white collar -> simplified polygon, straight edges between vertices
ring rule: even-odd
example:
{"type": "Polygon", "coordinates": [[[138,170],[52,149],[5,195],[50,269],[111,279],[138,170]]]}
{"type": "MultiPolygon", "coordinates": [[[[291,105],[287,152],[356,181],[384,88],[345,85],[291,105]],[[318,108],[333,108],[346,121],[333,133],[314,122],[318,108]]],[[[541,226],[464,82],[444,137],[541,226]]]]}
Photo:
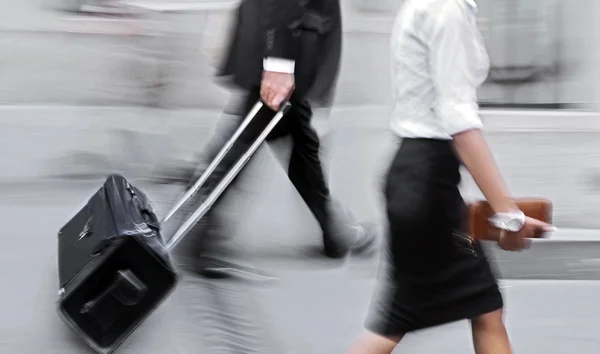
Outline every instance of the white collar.
{"type": "Polygon", "coordinates": [[[477,9],[477,5],[475,1],[476,0],[465,0],[467,3],[468,4],[474,8],[477,9]]]}

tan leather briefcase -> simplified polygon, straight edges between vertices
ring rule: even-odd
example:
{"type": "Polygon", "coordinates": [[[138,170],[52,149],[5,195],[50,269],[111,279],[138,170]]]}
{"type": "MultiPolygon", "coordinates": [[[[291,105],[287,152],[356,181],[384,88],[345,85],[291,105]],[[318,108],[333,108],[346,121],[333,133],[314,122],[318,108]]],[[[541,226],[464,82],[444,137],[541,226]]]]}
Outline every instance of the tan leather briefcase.
{"type": "MultiPolygon", "coordinates": [[[[501,231],[496,229],[489,224],[488,219],[494,214],[490,204],[486,201],[478,201],[469,204],[469,227],[470,233],[473,239],[482,240],[497,240],[501,231]]],[[[550,200],[543,198],[517,198],[515,200],[520,210],[527,216],[551,224],[552,222],[552,204],[550,200]]],[[[539,233],[534,238],[539,238],[543,237],[543,233],[539,233]]]]}

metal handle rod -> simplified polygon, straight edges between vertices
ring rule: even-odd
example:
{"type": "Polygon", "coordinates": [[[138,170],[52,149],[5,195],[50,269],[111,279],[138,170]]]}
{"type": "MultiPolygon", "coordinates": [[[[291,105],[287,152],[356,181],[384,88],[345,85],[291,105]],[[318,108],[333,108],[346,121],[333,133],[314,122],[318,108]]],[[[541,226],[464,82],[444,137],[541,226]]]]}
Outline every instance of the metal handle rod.
{"type": "Polygon", "coordinates": [[[286,102],[251,146],[237,162],[205,200],[192,216],[183,223],[169,240],[166,248],[169,252],[173,250],[185,235],[195,226],[211,207],[249,160],[254,153],[285,114],[290,107],[289,102],[286,102]]]}
{"type": "Polygon", "coordinates": [[[259,100],[245,118],[233,135],[226,143],[198,180],[176,203],[169,211],[161,222],[162,225],[167,222],[185,203],[190,197],[196,193],[199,188],[203,185],[232,147],[235,142],[263,106],[263,103],[259,100]]]}

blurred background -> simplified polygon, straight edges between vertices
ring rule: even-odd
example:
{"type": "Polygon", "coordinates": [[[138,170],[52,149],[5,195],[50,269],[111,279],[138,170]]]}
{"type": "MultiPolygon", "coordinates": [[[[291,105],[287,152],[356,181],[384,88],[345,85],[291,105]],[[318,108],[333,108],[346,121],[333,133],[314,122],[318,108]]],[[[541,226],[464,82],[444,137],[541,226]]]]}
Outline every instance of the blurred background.
{"type": "MultiPolygon", "coordinates": [[[[52,311],[56,297],[56,232],[111,171],[140,182],[163,212],[179,191],[174,187],[156,187],[143,180],[175,167],[191,164],[236,94],[221,86],[213,76],[225,46],[237,0],[126,0],[0,0],[0,166],[0,218],[5,244],[0,261],[4,290],[1,302],[0,353],[84,353],[52,311]]],[[[490,144],[515,197],[547,197],[554,203],[554,220],[560,231],[523,254],[507,254],[489,246],[502,278],[509,305],[507,319],[517,353],[597,353],[600,346],[597,298],[600,293],[600,124],[600,29],[596,16],[600,14],[600,2],[589,0],[478,0],[480,25],[491,59],[490,76],[479,92],[481,112],[490,144]]],[[[319,244],[319,229],[286,177],[281,165],[287,158],[287,142],[283,140],[272,149],[263,149],[251,164],[238,193],[227,205],[246,205],[251,211],[238,209],[232,230],[251,240],[254,262],[277,272],[283,281],[261,298],[281,333],[276,336],[285,348],[281,353],[341,353],[359,331],[372,287],[376,265],[355,265],[349,270],[296,256],[298,245],[319,244]]],[[[392,21],[401,0],[341,0],[344,14],[344,45],[341,71],[335,104],[331,109],[317,110],[314,123],[322,138],[332,190],[361,220],[380,219],[380,182],[395,142],[387,130],[391,105],[388,46],[392,21]]],[[[182,303],[191,296],[182,290],[129,341],[123,352],[194,353],[204,336],[193,331],[197,322],[182,303]],[[163,333],[149,342],[149,334],[163,333]]],[[[444,351],[451,354],[470,352],[469,338],[463,323],[415,334],[399,352],[426,353],[444,351]]],[[[482,196],[468,175],[464,175],[463,192],[470,201],[482,196]]]]}

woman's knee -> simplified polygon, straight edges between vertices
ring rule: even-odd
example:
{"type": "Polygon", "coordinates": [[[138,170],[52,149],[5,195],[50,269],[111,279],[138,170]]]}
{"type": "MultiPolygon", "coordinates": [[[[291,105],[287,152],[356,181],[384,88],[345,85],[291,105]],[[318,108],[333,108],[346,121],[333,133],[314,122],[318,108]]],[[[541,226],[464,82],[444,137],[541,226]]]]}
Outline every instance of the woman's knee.
{"type": "Polygon", "coordinates": [[[383,336],[370,332],[365,332],[361,337],[357,343],[353,346],[349,352],[349,354],[391,354],[395,347],[399,343],[403,336],[403,335],[394,336],[390,337],[383,336]]]}
{"type": "Polygon", "coordinates": [[[471,319],[471,325],[474,331],[481,330],[495,330],[504,329],[503,314],[503,309],[498,309],[498,310],[488,313],[481,315],[471,319]]]}

